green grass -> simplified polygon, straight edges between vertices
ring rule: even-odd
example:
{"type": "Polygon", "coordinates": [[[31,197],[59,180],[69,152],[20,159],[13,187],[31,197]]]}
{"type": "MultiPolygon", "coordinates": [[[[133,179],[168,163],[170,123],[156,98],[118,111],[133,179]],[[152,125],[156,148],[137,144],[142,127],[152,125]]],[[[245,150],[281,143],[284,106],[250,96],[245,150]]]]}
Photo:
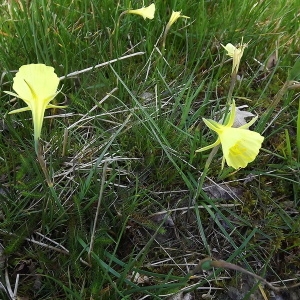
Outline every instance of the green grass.
{"type": "MultiPolygon", "coordinates": [[[[30,299],[163,299],[182,290],[191,292],[197,300],[211,288],[217,299],[225,299],[228,287],[240,288],[243,278],[239,272],[216,269],[189,280],[187,275],[201,259],[209,256],[239,265],[273,282],[297,278],[300,266],[299,214],[300,180],[299,140],[300,114],[298,89],[283,89],[287,80],[299,80],[297,61],[299,54],[299,1],[250,1],[198,1],[186,0],[156,1],[156,11],[154,20],[144,20],[140,16],[127,14],[121,18],[120,25],[112,36],[120,13],[129,8],[141,8],[141,1],[101,1],[32,0],[22,1],[23,11],[15,0],[10,10],[6,2],[1,5],[0,50],[1,71],[0,118],[0,246],[1,284],[16,290],[18,296],[30,299]],[[237,172],[227,166],[221,171],[221,148],[216,154],[206,174],[205,167],[209,152],[195,154],[195,150],[212,143],[216,138],[202,121],[202,117],[215,118],[226,103],[231,79],[231,64],[221,44],[238,44],[242,38],[248,43],[239,70],[242,80],[238,81],[233,92],[237,106],[247,104],[249,111],[260,116],[252,128],[265,136],[263,147],[255,161],[237,172]],[[21,100],[16,100],[2,91],[12,91],[13,76],[20,66],[31,63],[43,63],[54,67],[59,77],[136,52],[145,52],[63,80],[55,102],[69,105],[65,110],[48,110],[43,126],[41,141],[48,170],[54,182],[53,188],[48,187],[34,151],[33,130],[30,111],[8,116],[10,110],[25,106],[21,100]],[[161,36],[173,10],[180,11],[191,19],[179,18],[167,35],[165,50],[161,48],[161,36]],[[277,48],[278,58],[268,71],[262,68],[277,48]]],[[[261,294],[254,280],[244,298],[253,293],[261,294]]],[[[10,299],[6,290],[0,289],[1,299],[10,299]]],[[[270,289],[263,287],[266,294],[270,296],[270,289]]]]}

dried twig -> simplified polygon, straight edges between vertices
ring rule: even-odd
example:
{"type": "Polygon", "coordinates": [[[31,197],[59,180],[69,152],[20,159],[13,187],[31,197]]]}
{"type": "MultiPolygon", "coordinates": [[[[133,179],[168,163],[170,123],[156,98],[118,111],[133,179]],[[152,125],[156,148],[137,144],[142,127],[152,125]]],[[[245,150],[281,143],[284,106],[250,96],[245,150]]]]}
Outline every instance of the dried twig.
{"type": "Polygon", "coordinates": [[[6,289],[10,298],[11,299],[15,299],[14,296],[14,294],[11,287],[8,274],[8,270],[6,267],[5,272],[5,277],[6,289]]]}
{"type": "Polygon", "coordinates": [[[143,55],[145,53],[143,52],[139,52],[135,53],[123,56],[119,58],[114,59],[107,62],[102,63],[85,69],[76,71],[73,72],[59,78],[61,80],[63,80],[70,77],[79,75],[80,74],[93,70],[97,68],[105,66],[115,62],[129,58],[135,56],[139,55],[143,55]]]}

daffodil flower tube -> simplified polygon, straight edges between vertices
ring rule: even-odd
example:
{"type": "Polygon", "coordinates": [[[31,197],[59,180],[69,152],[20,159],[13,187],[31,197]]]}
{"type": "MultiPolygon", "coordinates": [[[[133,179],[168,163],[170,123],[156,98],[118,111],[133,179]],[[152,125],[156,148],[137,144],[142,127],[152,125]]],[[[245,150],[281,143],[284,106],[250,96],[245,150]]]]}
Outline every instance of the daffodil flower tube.
{"type": "Polygon", "coordinates": [[[22,108],[11,111],[9,114],[19,113],[25,111],[31,110],[33,119],[34,133],[35,149],[38,153],[38,141],[41,135],[41,131],[44,117],[45,110],[49,108],[63,108],[66,106],[58,106],[49,104],[55,97],[59,91],[57,91],[59,80],[58,76],[54,72],[54,68],[41,64],[30,64],[21,66],[14,78],[13,89],[16,93],[5,91],[6,93],[21,99],[27,104],[27,107],[22,108]]]}
{"type": "Polygon", "coordinates": [[[208,146],[196,150],[196,152],[201,152],[215,147],[221,143],[223,154],[222,167],[223,169],[225,160],[227,164],[235,169],[244,168],[251,162],[255,159],[258,154],[264,139],[265,138],[258,133],[247,129],[257,120],[257,116],[248,123],[238,128],[232,127],[234,123],[236,112],[235,102],[233,101],[229,117],[224,125],[217,122],[213,120],[210,120],[203,118],[204,123],[211,129],[217,133],[218,135],[216,142],[208,146]]]}
{"type": "Polygon", "coordinates": [[[149,18],[147,19],[152,19],[154,18],[155,10],[155,4],[153,3],[147,7],[143,7],[139,9],[125,11],[125,13],[141,15],[144,19],[149,18]]]}

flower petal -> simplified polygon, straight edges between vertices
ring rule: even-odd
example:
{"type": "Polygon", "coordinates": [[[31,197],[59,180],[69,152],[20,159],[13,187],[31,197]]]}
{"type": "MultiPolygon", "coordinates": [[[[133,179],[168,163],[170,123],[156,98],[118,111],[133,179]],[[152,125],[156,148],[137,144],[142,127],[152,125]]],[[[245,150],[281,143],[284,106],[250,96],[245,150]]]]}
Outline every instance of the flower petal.
{"type": "Polygon", "coordinates": [[[219,134],[225,126],[213,120],[209,119],[207,119],[203,118],[204,123],[211,129],[219,134]]]}
{"type": "Polygon", "coordinates": [[[56,105],[48,104],[46,108],[46,109],[53,108],[66,108],[67,106],[66,105],[60,106],[62,105],[56,105]]]}
{"type": "Polygon", "coordinates": [[[202,152],[208,150],[217,146],[221,143],[220,139],[218,138],[214,143],[210,145],[199,149],[194,152],[202,152]]]}
{"type": "Polygon", "coordinates": [[[247,129],[248,128],[255,123],[255,122],[258,118],[258,116],[257,116],[252,119],[252,120],[245,124],[239,127],[239,128],[243,129],[247,129]]]}
{"type": "Polygon", "coordinates": [[[231,106],[229,115],[229,119],[227,123],[224,125],[231,127],[233,126],[236,116],[236,109],[235,100],[233,100],[231,106]]]}
{"type": "Polygon", "coordinates": [[[13,114],[22,112],[27,111],[32,109],[28,107],[23,107],[25,108],[16,109],[9,112],[8,114],[13,114]]]}
{"type": "Polygon", "coordinates": [[[228,43],[225,47],[222,43],[221,46],[227,51],[227,55],[231,57],[233,57],[234,53],[237,49],[235,46],[230,43],[228,43]]]}

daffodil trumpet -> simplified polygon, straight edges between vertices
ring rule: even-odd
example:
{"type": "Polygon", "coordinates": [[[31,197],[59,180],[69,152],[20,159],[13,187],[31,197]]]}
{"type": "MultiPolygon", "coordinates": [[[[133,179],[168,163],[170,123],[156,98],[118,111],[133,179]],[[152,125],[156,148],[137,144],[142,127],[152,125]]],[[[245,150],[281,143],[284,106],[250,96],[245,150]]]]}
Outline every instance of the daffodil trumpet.
{"type": "Polygon", "coordinates": [[[53,108],[64,108],[67,106],[61,106],[50,104],[51,102],[59,92],[58,90],[59,80],[58,76],[54,73],[54,68],[43,64],[28,64],[20,67],[13,80],[13,89],[16,93],[5,91],[6,93],[21,99],[27,104],[27,107],[13,110],[8,113],[13,114],[31,110],[32,114],[34,133],[35,150],[38,155],[38,143],[41,133],[45,111],[46,109],[53,108]]]}
{"type": "Polygon", "coordinates": [[[129,10],[123,12],[122,14],[136,14],[142,16],[144,19],[149,18],[147,19],[152,19],[154,18],[155,10],[155,4],[153,3],[147,7],[143,7],[139,9],[129,10]]]}
{"type": "Polygon", "coordinates": [[[204,123],[211,129],[217,133],[218,137],[216,141],[212,144],[208,146],[196,150],[196,152],[202,152],[213,148],[221,144],[223,153],[222,166],[222,170],[226,161],[227,165],[233,167],[234,169],[245,168],[250,162],[254,161],[258,154],[264,139],[265,138],[258,133],[248,129],[257,119],[257,117],[254,118],[249,122],[237,128],[232,127],[234,123],[236,116],[236,110],[235,101],[233,101],[231,107],[229,115],[225,121],[225,124],[221,124],[213,120],[203,118],[204,123]]]}

